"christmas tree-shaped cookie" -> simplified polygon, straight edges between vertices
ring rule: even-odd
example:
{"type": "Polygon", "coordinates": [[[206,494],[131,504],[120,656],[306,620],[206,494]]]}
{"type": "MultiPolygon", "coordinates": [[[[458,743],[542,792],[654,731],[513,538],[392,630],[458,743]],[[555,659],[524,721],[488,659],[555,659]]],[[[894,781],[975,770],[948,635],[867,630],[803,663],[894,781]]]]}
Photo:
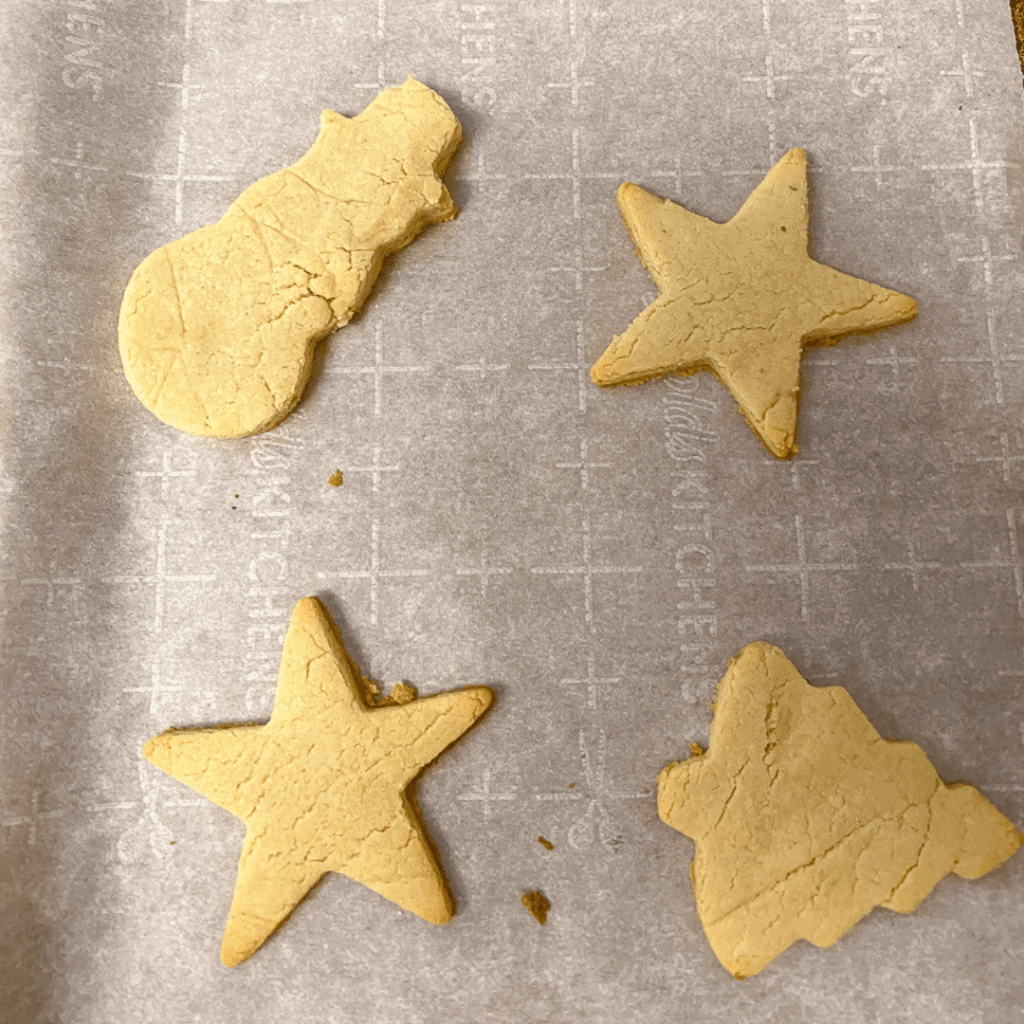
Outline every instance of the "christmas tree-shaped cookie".
{"type": "Polygon", "coordinates": [[[1014,854],[1024,837],[991,803],[969,784],[945,785],[916,743],[882,739],[843,687],[811,687],[777,647],[753,642],[733,660],[717,691],[708,751],[667,766],[658,777],[658,808],[662,820],[695,840],[696,849],[690,873],[700,919],[716,956],[737,979],[755,974],[800,937],[824,948],[834,943],[876,905],[909,914],[948,872],[975,880],[1014,854]]]}

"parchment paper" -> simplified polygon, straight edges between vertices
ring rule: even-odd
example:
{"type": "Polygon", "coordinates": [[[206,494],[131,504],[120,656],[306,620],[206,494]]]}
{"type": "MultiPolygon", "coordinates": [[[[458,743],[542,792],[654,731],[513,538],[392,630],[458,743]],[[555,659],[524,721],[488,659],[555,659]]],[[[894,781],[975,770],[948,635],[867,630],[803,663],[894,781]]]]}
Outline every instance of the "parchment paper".
{"type": "Polygon", "coordinates": [[[656,817],[656,773],[707,737],[713,691],[729,657],[754,638],[778,643],[812,682],[845,685],[882,734],[919,742],[946,780],[968,779],[1019,825],[1024,825],[1024,502],[1021,75],[1005,0],[630,0],[542,0],[528,4],[312,0],[13,0],[2,7],[2,283],[0,525],[0,1004],[11,1022],[431,1022],[928,1022],[1012,1021],[1024,1002],[1023,857],[978,880],[945,879],[912,917],[877,909],[828,951],[801,941],[755,978],[738,983],[713,958],[696,916],[687,872],[693,844],[656,817]],[[351,114],[410,73],[441,93],[463,122],[466,140],[447,179],[461,216],[431,229],[392,261],[360,317],[323,344],[314,381],[296,412],[276,431],[236,443],[191,438],[159,423],[129,391],[116,352],[116,312],[131,270],[154,247],[217,218],[245,185],[295,160],[313,141],[323,107],[351,114]],[[449,926],[434,927],[340,876],[327,877],[253,959],[230,971],[217,958],[244,825],[143,761],[141,742],[166,727],[267,719],[289,609],[309,593],[326,601],[355,660],[385,687],[403,678],[425,692],[484,682],[498,693],[490,715],[425,774],[416,792],[460,906],[449,926]],[[810,154],[812,256],[839,269],[915,296],[921,312],[913,323],[805,357],[797,458],[772,460],[710,374],[599,392],[588,367],[656,294],[614,207],[615,188],[628,179],[718,221],[730,218],[775,160],[794,145],[810,154]],[[538,887],[553,904],[543,929],[523,909],[519,895],[538,887]]]}

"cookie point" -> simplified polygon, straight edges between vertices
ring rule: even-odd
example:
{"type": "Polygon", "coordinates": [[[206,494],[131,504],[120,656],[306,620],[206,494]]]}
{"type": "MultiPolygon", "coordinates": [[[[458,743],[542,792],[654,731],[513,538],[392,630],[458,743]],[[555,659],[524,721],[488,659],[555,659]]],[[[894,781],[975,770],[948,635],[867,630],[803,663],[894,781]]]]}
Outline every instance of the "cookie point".
{"type": "Polygon", "coordinates": [[[590,377],[593,383],[600,387],[610,387],[618,383],[616,376],[610,367],[611,367],[613,360],[607,356],[610,354],[606,351],[593,365],[590,371],[590,377]]]}
{"type": "Polygon", "coordinates": [[[222,948],[220,956],[222,964],[229,968],[235,968],[248,957],[239,954],[237,950],[222,948]]]}
{"type": "Polygon", "coordinates": [[[918,305],[915,299],[901,293],[896,293],[898,296],[899,314],[906,320],[914,319],[918,312],[918,305]]]}
{"type": "Polygon", "coordinates": [[[623,215],[628,209],[636,207],[650,201],[659,202],[657,198],[642,187],[630,182],[624,182],[619,187],[616,193],[616,202],[623,215]]]}
{"type": "Polygon", "coordinates": [[[449,922],[456,914],[456,906],[453,898],[446,892],[443,900],[421,910],[416,911],[423,919],[437,926],[442,926],[449,922]]]}
{"type": "Polygon", "coordinates": [[[472,690],[479,700],[482,706],[480,712],[481,714],[493,704],[496,696],[493,690],[486,686],[482,686],[473,687],[472,690]]]}
{"type": "Polygon", "coordinates": [[[735,657],[729,660],[729,666],[730,670],[734,664],[739,664],[748,659],[753,658],[763,660],[776,655],[784,655],[781,650],[768,642],[759,640],[747,644],[739,651],[735,657]]]}
{"type": "Polygon", "coordinates": [[[142,745],[142,754],[153,765],[163,771],[169,771],[171,764],[171,752],[170,745],[167,741],[167,735],[174,730],[168,730],[149,739],[142,745]]]}
{"type": "Polygon", "coordinates": [[[300,618],[306,618],[327,615],[326,609],[320,600],[314,596],[308,596],[299,599],[292,608],[291,619],[292,622],[300,618]]]}
{"type": "Polygon", "coordinates": [[[348,119],[328,107],[321,112],[320,119],[320,124],[322,130],[329,125],[342,123],[348,119]]]}

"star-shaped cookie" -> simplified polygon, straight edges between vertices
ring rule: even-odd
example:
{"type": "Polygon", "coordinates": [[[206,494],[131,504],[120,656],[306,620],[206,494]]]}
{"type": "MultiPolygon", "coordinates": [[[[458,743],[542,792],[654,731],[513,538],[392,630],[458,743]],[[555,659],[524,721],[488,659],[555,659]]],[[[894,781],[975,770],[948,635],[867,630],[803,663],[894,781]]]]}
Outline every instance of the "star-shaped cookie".
{"type": "Polygon", "coordinates": [[[798,449],[794,441],[798,401],[800,355],[805,344],[832,344],[844,335],[878,330],[913,318],[917,309],[914,299],[819,264],[809,257],[806,158],[803,150],[792,149],[777,163],[733,218],[725,224],[717,224],[628,182],[619,187],[616,200],[641,260],[658,285],[660,296],[611,344],[591,369],[592,380],[599,385],[634,384],[673,372],[686,375],[708,368],[728,387],[744,416],[772,454],[787,459],[798,449]]]}
{"type": "Polygon", "coordinates": [[[399,686],[386,707],[367,704],[367,684],[345,652],[329,614],[318,600],[307,597],[296,604],[285,639],[273,712],[267,724],[167,731],[146,742],[142,752],[152,763],[243,820],[247,828],[221,951],[222,962],[233,967],[250,956],[273,932],[328,870],[344,874],[432,923],[443,924],[455,913],[453,899],[409,788],[416,776],[469,728],[491,704],[493,693],[481,685],[412,700],[413,688],[399,686]]]}
{"type": "Polygon", "coordinates": [[[976,880],[1016,852],[1024,835],[971,785],[942,783],[919,745],[881,738],[844,688],[810,686],[778,648],[753,642],[733,659],[717,690],[708,753],[693,745],[691,758],[665,767],[658,778],[658,811],[664,822],[694,839],[696,848],[690,876],[700,918],[715,955],[737,979],[755,974],[800,937],[824,948],[833,944],[876,905],[906,914],[914,910],[948,872],[976,880]]]}

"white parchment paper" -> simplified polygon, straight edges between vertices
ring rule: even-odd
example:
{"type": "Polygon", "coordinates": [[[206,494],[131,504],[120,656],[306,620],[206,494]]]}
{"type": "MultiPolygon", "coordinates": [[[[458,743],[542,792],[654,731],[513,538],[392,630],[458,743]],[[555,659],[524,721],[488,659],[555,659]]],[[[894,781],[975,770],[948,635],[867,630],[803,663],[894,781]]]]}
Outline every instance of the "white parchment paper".
{"type": "Polygon", "coordinates": [[[1018,825],[1024,825],[1024,502],[1021,75],[1006,0],[631,0],[548,0],[514,4],[372,0],[11,0],[1,12],[0,240],[3,267],[0,348],[0,1017],[11,1022],[219,1024],[238,1022],[711,1022],[960,1024],[1014,1019],[1024,999],[1024,859],[1018,856],[977,883],[946,878],[912,917],[877,909],[828,951],[799,942],[756,978],[737,983],[714,959],[697,920],[687,873],[693,845],[656,818],[656,773],[707,737],[713,691],[729,657],[754,638],[778,643],[812,682],[845,685],[882,734],[918,741],[946,780],[968,779],[1018,825]],[[191,438],[162,425],[137,402],[122,376],[115,342],[119,299],[133,267],[152,249],[219,216],[242,187],[292,161],[312,143],[323,107],[350,114],[411,73],[442,94],[462,120],[466,139],[447,179],[461,216],[429,230],[390,264],[360,317],[323,344],[313,383],[294,415],[272,433],[232,443],[191,438]],[[361,668],[386,686],[402,678],[425,692],[484,682],[498,693],[490,715],[422,777],[418,797],[460,908],[450,925],[435,928],[338,875],[325,879],[253,959],[231,972],[217,958],[244,826],[141,759],[141,742],[165,727],[266,719],[290,607],[308,593],[324,599],[361,668]],[[795,460],[772,460],[711,375],[599,392],[588,367],[656,293],[618,216],[613,193],[627,179],[716,220],[729,219],[777,158],[796,145],[810,158],[812,255],[821,262],[915,296],[921,311],[912,324],[807,354],[795,460]],[[553,903],[542,929],[518,901],[535,887],[553,903]]]}

